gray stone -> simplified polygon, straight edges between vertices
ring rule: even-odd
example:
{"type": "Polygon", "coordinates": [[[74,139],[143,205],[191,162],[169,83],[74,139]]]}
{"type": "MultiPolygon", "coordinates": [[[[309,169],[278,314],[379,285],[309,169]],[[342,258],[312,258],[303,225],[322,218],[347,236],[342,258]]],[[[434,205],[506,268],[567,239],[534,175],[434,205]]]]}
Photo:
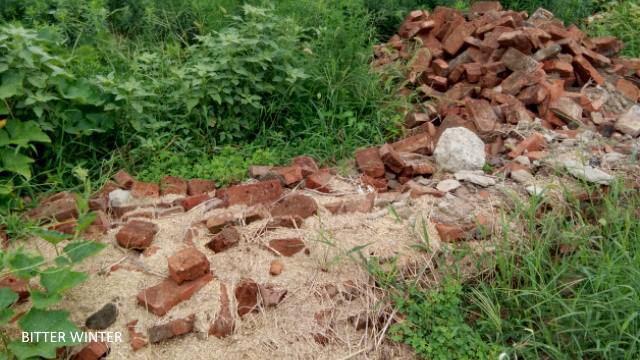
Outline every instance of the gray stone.
{"type": "Polygon", "coordinates": [[[575,160],[565,160],[563,163],[568,172],[573,176],[577,178],[588,182],[606,185],[610,184],[614,179],[611,175],[601,170],[588,165],[581,164],[581,163],[575,160]]]}
{"type": "Polygon", "coordinates": [[[511,178],[515,181],[519,183],[525,183],[529,182],[535,178],[532,174],[525,170],[520,169],[511,172],[511,178]]]}
{"type": "Polygon", "coordinates": [[[526,156],[521,155],[521,156],[516,157],[514,160],[515,162],[524,166],[529,167],[531,166],[531,162],[529,158],[526,156]]]}
{"type": "Polygon", "coordinates": [[[539,185],[531,185],[526,187],[526,191],[532,196],[543,196],[545,192],[545,188],[539,185]]]}
{"type": "Polygon", "coordinates": [[[602,159],[603,163],[610,165],[612,165],[625,161],[627,158],[627,156],[623,154],[616,152],[612,152],[604,155],[602,159]]]}
{"type": "Polygon", "coordinates": [[[109,194],[109,203],[111,207],[120,207],[125,205],[130,201],[131,197],[131,191],[127,190],[118,189],[111,191],[109,194]]]}
{"type": "Polygon", "coordinates": [[[483,175],[482,171],[478,172],[463,170],[464,171],[459,171],[454,174],[455,178],[458,180],[469,182],[484,187],[492,186],[496,184],[496,182],[493,178],[483,175]]]}
{"type": "Polygon", "coordinates": [[[113,324],[116,320],[118,313],[116,305],[112,303],[108,303],[99,310],[87,318],[85,322],[86,327],[90,329],[97,330],[102,330],[106,329],[113,324]]]}
{"type": "Polygon", "coordinates": [[[461,183],[457,180],[453,179],[447,179],[441,181],[437,184],[436,189],[443,192],[450,192],[460,187],[461,183]]]}
{"type": "Polygon", "coordinates": [[[640,135],[640,105],[633,105],[627,112],[620,116],[620,117],[615,124],[615,129],[623,133],[631,136],[636,137],[640,135]]]}
{"type": "Polygon", "coordinates": [[[481,170],[485,163],[485,145],[481,139],[473,132],[463,127],[447,128],[441,135],[434,152],[435,159],[440,169],[451,172],[455,172],[463,170],[481,170]]]}

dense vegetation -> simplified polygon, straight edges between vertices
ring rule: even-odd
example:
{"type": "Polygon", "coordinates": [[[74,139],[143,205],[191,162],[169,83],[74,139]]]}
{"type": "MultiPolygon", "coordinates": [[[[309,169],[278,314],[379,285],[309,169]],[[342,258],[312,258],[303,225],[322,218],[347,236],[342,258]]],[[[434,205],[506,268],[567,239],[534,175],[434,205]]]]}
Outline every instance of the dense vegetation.
{"type": "MultiPolygon", "coordinates": [[[[304,152],[330,164],[350,156],[354,148],[395,136],[400,116],[392,76],[382,78],[368,69],[372,45],[393,35],[408,10],[443,5],[466,8],[468,0],[215,0],[3,0],[0,4],[0,222],[15,241],[32,231],[16,214],[41,193],[70,188],[95,189],[118,168],[125,168],[144,180],[156,180],[165,175],[212,178],[223,184],[243,179],[247,164],[279,163],[304,152]]],[[[410,344],[419,355],[429,358],[479,358],[504,352],[526,358],[636,358],[638,353],[638,223],[633,212],[638,205],[638,197],[617,189],[603,203],[574,207],[536,219],[539,201],[521,207],[517,215],[529,225],[523,248],[499,248],[495,272],[465,284],[453,274],[438,288],[427,290],[412,284],[386,283],[396,296],[395,303],[410,321],[391,330],[394,339],[410,344]],[[555,251],[560,242],[577,250],[559,256],[555,251]]],[[[626,42],[625,54],[640,56],[640,6],[636,1],[576,0],[504,0],[503,6],[530,12],[543,5],[568,22],[575,22],[593,34],[613,34],[626,42]]],[[[62,293],[84,279],[72,266],[98,249],[87,243],[91,251],[74,258],[73,247],[63,250],[58,264],[43,264],[39,258],[19,252],[0,256],[0,266],[32,269],[25,277],[56,275],[52,279],[62,279],[41,294],[31,294],[43,309],[55,304],[62,293]]],[[[0,309],[16,300],[9,293],[1,293],[0,309]]],[[[65,239],[41,233],[42,237],[56,243],[65,239]]],[[[49,354],[55,349],[21,349],[49,354]]],[[[2,311],[1,322],[12,315],[2,311]]]]}

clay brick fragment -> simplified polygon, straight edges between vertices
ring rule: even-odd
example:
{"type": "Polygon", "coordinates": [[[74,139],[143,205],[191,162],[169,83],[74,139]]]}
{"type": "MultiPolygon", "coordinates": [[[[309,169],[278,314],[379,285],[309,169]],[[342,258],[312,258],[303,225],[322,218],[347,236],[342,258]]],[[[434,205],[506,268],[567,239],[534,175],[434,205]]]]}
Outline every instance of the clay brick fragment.
{"type": "Polygon", "coordinates": [[[67,192],[61,192],[42,200],[39,206],[28,213],[27,216],[32,219],[43,221],[53,219],[60,222],[68,220],[73,218],[77,218],[78,212],[76,196],[74,194],[67,192]]]}
{"type": "Polygon", "coordinates": [[[223,338],[233,333],[235,329],[235,319],[231,310],[231,306],[226,284],[224,283],[220,283],[220,308],[213,323],[211,325],[208,334],[219,338],[223,338]]]}
{"type": "Polygon", "coordinates": [[[131,195],[136,198],[147,198],[158,197],[160,194],[160,188],[158,184],[150,183],[146,182],[134,181],[134,182],[131,188],[131,195]]]}
{"type": "Polygon", "coordinates": [[[518,99],[525,105],[530,105],[539,104],[543,102],[547,98],[548,92],[545,87],[539,85],[536,85],[525,88],[518,94],[518,99]]]}
{"type": "Polygon", "coordinates": [[[253,280],[249,279],[242,279],[236,286],[235,290],[235,294],[237,305],[237,314],[241,317],[248,313],[252,312],[256,308],[258,304],[258,300],[259,290],[258,286],[253,280]]]}
{"type": "Polygon", "coordinates": [[[269,241],[268,248],[273,251],[277,254],[288,257],[292,256],[303,250],[306,247],[303,241],[297,238],[291,238],[287,239],[276,239],[269,241]]]}
{"type": "Polygon", "coordinates": [[[191,179],[187,181],[187,195],[192,196],[206,194],[213,192],[216,188],[216,184],[214,180],[200,179],[191,179]]]}
{"type": "Polygon", "coordinates": [[[319,169],[314,159],[308,156],[299,156],[292,159],[292,164],[300,167],[302,172],[303,177],[307,178],[306,177],[318,171],[319,169]]]}
{"type": "Polygon", "coordinates": [[[282,188],[279,181],[275,180],[233,186],[227,188],[218,190],[216,194],[216,197],[223,200],[227,206],[229,206],[241,204],[249,206],[261,203],[266,203],[274,201],[280,197],[282,193],[282,188]]]}
{"type": "Polygon", "coordinates": [[[219,233],[214,236],[212,240],[205,245],[208,248],[217,253],[224,251],[228,249],[237,245],[241,241],[241,236],[239,232],[235,227],[231,226],[227,226],[222,229],[219,233]]]}
{"type": "Polygon", "coordinates": [[[157,343],[182,335],[189,333],[193,331],[196,318],[194,313],[185,318],[173,320],[167,323],[155,326],[148,329],[148,334],[149,342],[153,344],[157,343]]]}
{"type": "Polygon", "coordinates": [[[384,163],[380,157],[378,148],[373,147],[356,151],[355,157],[358,168],[364,173],[375,178],[382,177],[384,176],[384,163]]]}
{"type": "Polygon", "coordinates": [[[181,195],[186,195],[187,191],[187,184],[186,180],[178,177],[172,176],[166,176],[161,179],[160,186],[162,195],[172,194],[181,195]]]}
{"type": "Polygon", "coordinates": [[[396,174],[401,172],[406,165],[402,160],[399,153],[389,144],[384,144],[380,149],[380,156],[387,167],[396,174]]]}
{"type": "Polygon", "coordinates": [[[271,210],[271,215],[274,217],[290,217],[297,216],[304,219],[312,216],[316,214],[318,208],[315,200],[308,196],[297,193],[292,193],[277,202],[271,210]]]}
{"type": "Polygon", "coordinates": [[[126,324],[127,328],[130,338],[130,342],[132,349],[134,352],[139,350],[148,344],[147,338],[141,333],[136,330],[136,326],[139,320],[134,320],[126,324]]]}
{"type": "Polygon", "coordinates": [[[179,251],[168,258],[168,267],[170,276],[176,283],[180,284],[186,281],[193,280],[210,272],[210,265],[208,259],[204,254],[193,247],[189,247],[179,251]]]}
{"type": "Polygon", "coordinates": [[[116,239],[119,245],[125,248],[130,249],[143,250],[150,245],[159,229],[157,225],[150,222],[139,220],[132,220],[123,226],[116,235],[116,239]]]}
{"type": "Polygon", "coordinates": [[[281,182],[283,186],[290,186],[294,185],[303,180],[302,167],[295,165],[291,166],[277,167],[272,167],[269,173],[275,175],[281,182]]]}
{"type": "Polygon", "coordinates": [[[388,186],[388,180],[385,178],[373,178],[365,174],[362,174],[360,178],[361,182],[366,185],[373,187],[376,191],[381,192],[383,192],[387,190],[388,186]]]}
{"type": "Polygon", "coordinates": [[[535,60],[531,57],[524,54],[520,51],[512,47],[507,50],[501,58],[501,62],[509,69],[514,72],[519,71],[526,73],[532,72],[540,68],[540,63],[535,60]]]}
{"type": "Polygon", "coordinates": [[[503,8],[499,1],[476,1],[471,4],[470,12],[475,13],[482,14],[490,12],[498,12],[503,10],[503,8]]]}
{"type": "Polygon", "coordinates": [[[640,97],[640,89],[630,81],[622,78],[617,80],[615,84],[618,91],[620,91],[625,97],[633,102],[637,102],[640,97]]]}
{"type": "Polygon", "coordinates": [[[183,207],[185,211],[188,211],[192,209],[198,205],[210,199],[210,196],[206,193],[202,193],[202,194],[191,196],[185,198],[180,200],[180,203],[182,207],[183,207]]]}
{"type": "Polygon", "coordinates": [[[443,77],[447,77],[449,73],[450,69],[448,64],[445,60],[441,59],[435,59],[432,63],[432,67],[436,75],[443,77]]]}
{"type": "Polygon", "coordinates": [[[473,23],[462,20],[447,36],[443,41],[443,49],[451,55],[457,54],[464,44],[465,37],[472,35],[475,30],[475,26],[473,23]]]}
{"type": "Polygon", "coordinates": [[[469,112],[474,123],[480,134],[485,134],[494,130],[498,122],[498,117],[489,102],[485,100],[478,100],[467,98],[465,104],[469,112]]]}
{"type": "Polygon", "coordinates": [[[125,171],[124,170],[120,170],[115,174],[113,178],[117,185],[124,189],[131,189],[132,186],[135,181],[135,179],[129,174],[125,171]]]}
{"type": "Polygon", "coordinates": [[[406,138],[393,143],[391,145],[395,151],[402,152],[414,152],[423,154],[428,155],[432,153],[433,149],[433,142],[431,136],[427,133],[421,133],[406,138]]]}
{"type": "Polygon", "coordinates": [[[542,149],[546,146],[546,142],[543,135],[539,133],[536,133],[531,136],[525,139],[518,144],[509,154],[509,158],[515,158],[521,155],[526,151],[530,152],[543,150],[542,149]]]}
{"type": "Polygon", "coordinates": [[[574,59],[573,65],[575,70],[576,75],[581,85],[586,84],[591,78],[597,85],[604,85],[605,80],[601,74],[582,56],[578,55],[574,59]]]}
{"type": "Polygon", "coordinates": [[[213,276],[209,273],[194,280],[185,282],[181,284],[177,284],[173,279],[166,279],[156,285],[141,291],[137,296],[138,304],[144,307],[150,312],[158,316],[163,316],[172,308],[181,302],[187,300],[208,283],[213,280],[213,276]]]}
{"type": "Polygon", "coordinates": [[[606,56],[611,57],[615,55],[620,52],[623,47],[623,43],[615,37],[611,36],[605,36],[601,37],[590,38],[590,42],[593,46],[594,50],[606,56]]]}
{"type": "Polygon", "coordinates": [[[331,191],[329,184],[333,176],[327,169],[322,169],[311,175],[306,178],[305,183],[305,187],[309,189],[313,189],[321,192],[330,193],[331,191]]]}
{"type": "Polygon", "coordinates": [[[81,350],[71,358],[74,360],[97,360],[106,358],[110,351],[109,347],[106,343],[102,342],[90,342],[81,350]]]}
{"type": "Polygon", "coordinates": [[[375,194],[371,193],[367,194],[353,196],[330,203],[324,204],[324,207],[328,210],[333,214],[338,214],[354,212],[358,212],[365,213],[369,212],[373,209],[375,202],[375,194]]]}

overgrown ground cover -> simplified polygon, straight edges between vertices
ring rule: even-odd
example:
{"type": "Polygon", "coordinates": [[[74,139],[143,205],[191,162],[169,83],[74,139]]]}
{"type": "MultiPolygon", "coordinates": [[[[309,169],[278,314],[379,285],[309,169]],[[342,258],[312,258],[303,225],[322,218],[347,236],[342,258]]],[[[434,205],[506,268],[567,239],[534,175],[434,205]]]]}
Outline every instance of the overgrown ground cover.
{"type": "MultiPolygon", "coordinates": [[[[1,2],[0,20],[0,224],[7,224],[11,239],[19,239],[31,231],[16,215],[42,192],[86,186],[85,172],[96,188],[118,168],[125,168],[145,180],[157,180],[165,175],[212,178],[223,184],[243,179],[247,164],[275,164],[304,153],[332,165],[350,156],[354,148],[395,136],[400,116],[392,82],[386,83],[368,69],[372,45],[394,33],[407,10],[444,5],[466,8],[468,1],[407,0],[291,1],[216,1],[31,0],[1,2]]],[[[638,197],[618,187],[602,202],[586,205],[576,203],[538,219],[539,201],[520,205],[515,214],[526,226],[521,247],[498,248],[494,272],[464,283],[452,273],[440,288],[428,289],[394,282],[387,284],[396,296],[395,301],[410,321],[391,330],[392,338],[410,344],[418,355],[430,358],[496,357],[500,352],[527,358],[636,358],[640,325],[637,321],[638,295],[638,197]]],[[[575,22],[594,34],[613,34],[626,42],[626,55],[640,56],[640,6],[634,1],[506,0],[503,6],[529,12],[542,5],[568,22],[575,22]]],[[[68,282],[52,289],[42,304],[43,308],[83,276],[73,273],[71,263],[62,261],[56,268],[72,275],[68,282]]]]}

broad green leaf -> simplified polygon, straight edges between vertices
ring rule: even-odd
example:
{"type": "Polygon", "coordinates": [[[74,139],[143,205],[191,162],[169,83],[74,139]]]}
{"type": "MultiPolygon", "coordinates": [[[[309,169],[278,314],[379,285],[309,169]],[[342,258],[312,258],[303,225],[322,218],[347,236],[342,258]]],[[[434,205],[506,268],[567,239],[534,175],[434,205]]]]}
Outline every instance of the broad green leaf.
{"type": "Polygon", "coordinates": [[[54,245],[55,245],[65,240],[71,239],[72,237],[71,235],[65,234],[57,231],[40,228],[33,230],[33,233],[37,236],[54,245]]]}
{"type": "Polygon", "coordinates": [[[62,300],[62,296],[58,293],[49,293],[38,291],[32,291],[30,295],[30,300],[31,298],[32,303],[35,308],[44,309],[48,308],[58,303],[62,300]]]}
{"type": "Polygon", "coordinates": [[[21,94],[23,90],[23,82],[24,74],[17,71],[7,71],[2,76],[2,83],[0,86],[0,99],[6,99],[21,94]]]}
{"type": "Polygon", "coordinates": [[[8,256],[8,263],[9,267],[15,275],[22,278],[26,278],[33,277],[37,275],[39,266],[43,265],[44,259],[41,255],[32,255],[20,250],[8,256]]]}
{"type": "Polygon", "coordinates": [[[50,138],[43,132],[38,124],[34,121],[13,121],[9,121],[5,128],[8,131],[10,139],[10,143],[23,147],[27,147],[30,142],[50,142],[50,138]]]}
{"type": "Polygon", "coordinates": [[[50,268],[40,273],[40,282],[46,289],[49,293],[61,293],[87,280],[88,279],[88,275],[82,272],[76,272],[67,267],[60,267],[56,268],[50,268]]]}
{"type": "Polygon", "coordinates": [[[70,333],[76,333],[80,331],[69,319],[69,313],[66,311],[55,311],[32,308],[28,313],[21,317],[18,323],[22,331],[27,332],[65,332],[64,341],[56,342],[47,342],[43,341],[35,342],[25,342],[17,341],[11,342],[8,346],[18,359],[26,359],[39,356],[49,359],[55,358],[56,354],[56,348],[63,346],[74,345],[78,342],[73,342],[70,333]]]}
{"type": "Polygon", "coordinates": [[[20,153],[17,153],[11,149],[6,148],[4,149],[0,149],[0,158],[1,162],[0,171],[9,171],[21,175],[27,179],[31,179],[31,173],[30,164],[34,162],[34,160],[27,156],[20,153]]]}
{"type": "Polygon", "coordinates": [[[76,228],[77,231],[82,232],[88,228],[94,221],[96,218],[97,214],[95,212],[91,212],[83,215],[78,218],[76,228]]]}
{"type": "Polygon", "coordinates": [[[18,294],[8,288],[0,288],[0,324],[6,324],[10,320],[14,313],[12,309],[8,308],[18,300],[18,294]]]}
{"type": "Polygon", "coordinates": [[[77,241],[69,244],[64,247],[63,252],[70,258],[73,263],[78,263],[88,257],[98,253],[106,247],[106,244],[100,243],[93,241],[77,241]]]}

